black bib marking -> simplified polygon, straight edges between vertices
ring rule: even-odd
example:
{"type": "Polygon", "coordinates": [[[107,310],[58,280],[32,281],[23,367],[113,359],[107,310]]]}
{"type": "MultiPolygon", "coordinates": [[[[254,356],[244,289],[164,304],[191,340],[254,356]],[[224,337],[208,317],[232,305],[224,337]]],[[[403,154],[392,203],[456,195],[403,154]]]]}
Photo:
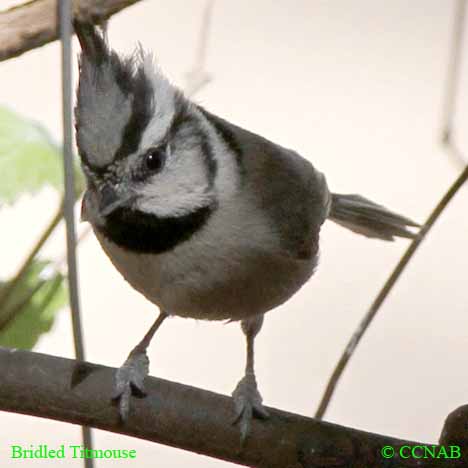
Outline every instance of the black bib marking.
{"type": "Polygon", "coordinates": [[[117,209],[107,217],[104,225],[98,228],[102,234],[110,240],[124,249],[138,253],[149,253],[156,254],[169,251],[179,244],[189,239],[192,235],[203,227],[214,210],[214,206],[206,206],[185,215],[177,217],[160,217],[127,208],[121,208],[117,209]]]}

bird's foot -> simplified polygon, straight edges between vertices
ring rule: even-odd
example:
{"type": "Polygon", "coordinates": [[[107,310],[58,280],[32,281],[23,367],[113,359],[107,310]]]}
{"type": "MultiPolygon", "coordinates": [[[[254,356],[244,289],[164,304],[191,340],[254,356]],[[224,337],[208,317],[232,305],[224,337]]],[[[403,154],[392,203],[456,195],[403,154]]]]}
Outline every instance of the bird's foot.
{"type": "Polygon", "coordinates": [[[129,355],[125,362],[116,372],[114,380],[114,388],[112,398],[118,405],[120,418],[124,423],[127,419],[129,414],[130,404],[130,396],[145,397],[144,380],[149,371],[149,360],[145,351],[133,350],[129,355]]]}
{"type": "Polygon", "coordinates": [[[239,424],[241,436],[241,444],[243,444],[250,430],[251,421],[253,416],[263,419],[267,419],[269,414],[262,404],[262,398],[257,388],[256,378],[254,374],[248,373],[240,380],[232,394],[234,401],[236,414],[234,419],[233,424],[239,424]]]}

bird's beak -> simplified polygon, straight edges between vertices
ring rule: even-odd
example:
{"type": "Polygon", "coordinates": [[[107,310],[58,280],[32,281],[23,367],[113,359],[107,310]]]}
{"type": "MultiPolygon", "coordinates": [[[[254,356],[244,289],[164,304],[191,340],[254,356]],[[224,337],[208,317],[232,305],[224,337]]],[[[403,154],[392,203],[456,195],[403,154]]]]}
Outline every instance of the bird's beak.
{"type": "Polygon", "coordinates": [[[106,217],[119,208],[130,204],[135,198],[133,194],[123,195],[117,192],[113,186],[109,184],[103,185],[98,192],[98,199],[99,197],[98,205],[99,213],[102,217],[106,217]]]}

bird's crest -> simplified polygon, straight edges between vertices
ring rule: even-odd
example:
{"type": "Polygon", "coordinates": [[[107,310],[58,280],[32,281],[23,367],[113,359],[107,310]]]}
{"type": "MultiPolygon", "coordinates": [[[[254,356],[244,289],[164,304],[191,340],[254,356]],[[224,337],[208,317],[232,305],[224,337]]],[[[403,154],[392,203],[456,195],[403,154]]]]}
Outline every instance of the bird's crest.
{"type": "Polygon", "coordinates": [[[92,24],[75,21],[74,25],[82,50],[79,62],[79,82],[75,112],[77,133],[77,143],[83,163],[91,169],[97,171],[102,170],[114,161],[125,157],[137,151],[148,133],[154,138],[171,124],[178,106],[177,103],[184,100],[182,94],[171,85],[154,61],[152,54],[145,52],[140,45],[131,56],[125,57],[120,56],[109,47],[106,35],[102,33],[92,24]]]}

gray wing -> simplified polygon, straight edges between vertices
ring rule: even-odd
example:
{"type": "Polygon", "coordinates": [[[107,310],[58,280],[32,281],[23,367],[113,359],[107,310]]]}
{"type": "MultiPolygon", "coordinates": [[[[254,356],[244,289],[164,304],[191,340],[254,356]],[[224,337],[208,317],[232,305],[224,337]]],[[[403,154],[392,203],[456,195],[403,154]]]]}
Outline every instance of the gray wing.
{"type": "Polygon", "coordinates": [[[244,164],[249,167],[246,172],[250,177],[248,182],[256,193],[256,197],[261,206],[269,215],[280,236],[281,244],[292,254],[300,258],[307,258],[317,255],[320,228],[328,215],[330,204],[330,196],[324,175],[319,172],[307,161],[294,152],[278,146],[264,140],[262,145],[263,151],[253,148],[254,152],[245,155],[244,164]],[[261,194],[257,187],[262,187],[261,194]]]}
{"type": "Polygon", "coordinates": [[[240,170],[243,175],[243,190],[247,190],[261,209],[269,216],[276,231],[280,237],[281,244],[290,255],[300,258],[308,258],[316,255],[318,248],[318,239],[320,227],[328,216],[331,203],[331,196],[324,176],[312,166],[312,164],[293,151],[282,147],[260,136],[236,126],[216,116],[207,113],[209,118],[233,150],[237,153],[240,170]]]}

